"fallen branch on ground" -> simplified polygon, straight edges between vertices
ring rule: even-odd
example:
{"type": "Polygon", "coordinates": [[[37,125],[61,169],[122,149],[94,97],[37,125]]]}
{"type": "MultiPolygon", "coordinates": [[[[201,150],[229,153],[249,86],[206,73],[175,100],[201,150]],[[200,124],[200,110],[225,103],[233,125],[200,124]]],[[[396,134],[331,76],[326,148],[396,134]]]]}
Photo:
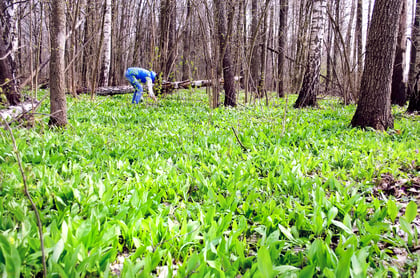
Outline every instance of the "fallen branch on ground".
{"type": "MultiPolygon", "coordinates": [[[[154,87],[155,92],[159,92],[164,95],[170,94],[179,89],[184,89],[197,88],[208,87],[212,86],[212,80],[198,80],[194,81],[188,80],[180,81],[173,82],[165,81],[161,84],[155,84],[154,87]]],[[[101,96],[108,96],[133,93],[133,87],[130,85],[126,86],[102,87],[95,88],[95,94],[101,96]]],[[[77,90],[77,94],[85,94],[90,92],[90,88],[82,88],[77,90]]],[[[235,77],[235,81],[239,81],[241,77],[235,77]]],[[[223,80],[220,80],[220,83],[223,84],[223,80]]]]}

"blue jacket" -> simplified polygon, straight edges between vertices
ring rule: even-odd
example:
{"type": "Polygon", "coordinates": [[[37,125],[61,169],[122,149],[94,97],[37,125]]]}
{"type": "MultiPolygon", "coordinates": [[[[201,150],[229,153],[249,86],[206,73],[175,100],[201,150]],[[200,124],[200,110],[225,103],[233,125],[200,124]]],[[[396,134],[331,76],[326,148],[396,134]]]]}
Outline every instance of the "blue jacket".
{"type": "Polygon", "coordinates": [[[144,68],[143,68],[132,67],[128,68],[125,74],[126,76],[128,75],[133,76],[137,79],[141,81],[142,83],[146,83],[146,77],[150,77],[153,83],[155,82],[156,74],[155,72],[144,69],[144,68]]]}

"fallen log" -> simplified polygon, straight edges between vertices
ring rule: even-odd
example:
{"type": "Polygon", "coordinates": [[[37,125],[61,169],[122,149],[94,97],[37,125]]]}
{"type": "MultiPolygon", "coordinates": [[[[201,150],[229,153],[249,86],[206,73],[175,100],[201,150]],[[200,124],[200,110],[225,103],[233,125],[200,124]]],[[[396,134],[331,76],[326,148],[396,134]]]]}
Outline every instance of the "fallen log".
{"type": "Polygon", "coordinates": [[[21,116],[21,115],[29,112],[36,109],[40,103],[39,101],[35,100],[28,100],[24,102],[23,102],[18,105],[14,106],[10,106],[6,109],[1,110],[0,113],[0,125],[4,124],[3,120],[9,122],[21,116]]]}
{"type": "MultiPolygon", "coordinates": [[[[185,80],[183,81],[171,82],[165,81],[161,84],[158,83],[154,85],[154,90],[156,94],[161,95],[165,95],[170,94],[179,89],[199,88],[212,86],[213,83],[212,80],[197,80],[193,81],[189,80],[185,80]]],[[[101,96],[108,96],[133,93],[133,87],[130,85],[126,86],[101,87],[99,87],[95,90],[95,94],[101,96]]],[[[80,88],[77,90],[77,94],[85,94],[90,92],[90,88],[80,88]]],[[[240,80],[240,77],[235,77],[236,81],[240,80]]],[[[219,84],[223,84],[223,79],[221,79],[219,84]]]]}

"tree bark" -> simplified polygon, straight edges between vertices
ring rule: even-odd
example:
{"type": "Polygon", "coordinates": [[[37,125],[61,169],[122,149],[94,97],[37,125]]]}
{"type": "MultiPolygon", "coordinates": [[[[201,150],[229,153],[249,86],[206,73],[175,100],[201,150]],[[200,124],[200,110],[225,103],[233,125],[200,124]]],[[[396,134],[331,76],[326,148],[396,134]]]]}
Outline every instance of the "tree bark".
{"type": "Polygon", "coordinates": [[[160,44],[161,66],[161,70],[163,74],[163,78],[170,80],[175,80],[175,76],[173,70],[175,62],[176,52],[176,0],[161,0],[160,29],[161,34],[160,44]]]}
{"type": "MultiPolygon", "coordinates": [[[[251,58],[250,71],[249,86],[250,90],[253,94],[257,92],[257,84],[259,77],[259,62],[260,62],[258,58],[258,47],[255,46],[260,44],[258,43],[253,43],[255,44],[249,43],[249,45],[253,48],[250,50],[252,54],[251,58]]],[[[258,42],[258,36],[259,32],[258,27],[258,4],[259,0],[252,0],[251,12],[252,16],[251,25],[251,32],[252,36],[251,40],[255,38],[257,42],[258,42]]]]}
{"type": "Polygon", "coordinates": [[[294,106],[296,108],[301,108],[309,106],[317,106],[317,95],[320,88],[320,74],[321,56],[323,33],[324,28],[323,28],[325,9],[325,0],[313,0],[311,27],[309,58],[306,64],[306,69],[301,90],[300,91],[298,98],[294,106]]]}
{"type": "Polygon", "coordinates": [[[17,37],[15,25],[16,22],[15,17],[15,6],[11,0],[0,0],[0,93],[4,93],[9,104],[12,105],[17,105],[20,101],[21,95],[17,86],[16,71],[16,64],[15,59],[17,44],[17,37]]]}
{"type": "Polygon", "coordinates": [[[192,5],[191,0],[187,0],[187,5],[186,26],[184,27],[184,31],[183,35],[184,39],[183,44],[183,49],[182,70],[182,80],[186,80],[191,78],[190,63],[191,62],[189,57],[191,40],[191,23],[190,19],[192,11],[192,5]]]}
{"type": "Polygon", "coordinates": [[[373,11],[370,29],[368,36],[365,67],[362,77],[359,102],[354,116],[351,123],[353,127],[371,127],[378,130],[385,130],[389,128],[393,128],[393,119],[391,111],[391,86],[395,54],[395,50],[397,39],[398,25],[402,4],[402,0],[376,0],[373,11]]]}
{"type": "MultiPolygon", "coordinates": [[[[268,17],[266,14],[263,18],[262,26],[261,43],[261,47],[260,58],[261,56],[260,65],[260,74],[258,82],[257,95],[257,97],[261,98],[267,95],[266,92],[266,82],[267,60],[267,35],[269,27],[268,26],[268,17]]],[[[269,5],[269,0],[266,0],[266,5],[269,5]]]]}
{"type": "Polygon", "coordinates": [[[102,47],[103,47],[101,62],[101,67],[99,81],[99,86],[108,86],[110,68],[111,58],[111,41],[112,35],[111,31],[112,25],[112,11],[111,0],[105,0],[103,30],[102,28],[103,36],[103,43],[102,47]]]}
{"type": "Polygon", "coordinates": [[[357,40],[356,53],[355,53],[357,60],[357,67],[356,84],[358,84],[363,71],[363,44],[362,46],[363,38],[362,26],[363,22],[363,4],[362,0],[358,0],[357,3],[357,7],[356,28],[356,42],[357,40]]]}
{"type": "Polygon", "coordinates": [[[407,4],[407,0],[403,0],[402,8],[400,18],[395,57],[393,72],[391,92],[391,103],[396,105],[403,106],[406,104],[406,91],[405,84],[403,79],[404,71],[406,44],[406,36],[407,4]]]}
{"type": "Polygon", "coordinates": [[[420,112],[420,92],[418,83],[420,78],[420,0],[417,0],[416,5],[415,15],[413,28],[412,35],[412,43],[411,58],[409,80],[409,84],[407,88],[408,92],[409,100],[409,104],[407,109],[407,113],[411,113],[420,112]]]}
{"type": "Polygon", "coordinates": [[[51,43],[50,75],[50,116],[49,125],[54,126],[63,127],[67,125],[67,109],[65,91],[65,52],[66,30],[66,18],[65,9],[66,5],[64,0],[52,0],[52,7],[50,21],[51,43]]]}
{"type": "Polygon", "coordinates": [[[225,94],[224,105],[229,106],[236,107],[236,93],[234,81],[234,68],[231,61],[230,36],[227,29],[226,14],[226,2],[222,0],[215,0],[214,3],[216,8],[217,18],[217,24],[219,45],[220,53],[222,60],[221,66],[223,67],[224,88],[225,94]]]}
{"type": "Polygon", "coordinates": [[[286,25],[287,27],[288,4],[288,0],[279,0],[280,10],[280,15],[279,13],[280,18],[279,31],[278,33],[279,41],[278,70],[279,77],[278,86],[278,97],[284,97],[285,95],[284,81],[285,75],[284,77],[285,67],[286,46],[287,40],[287,32],[286,25]]]}

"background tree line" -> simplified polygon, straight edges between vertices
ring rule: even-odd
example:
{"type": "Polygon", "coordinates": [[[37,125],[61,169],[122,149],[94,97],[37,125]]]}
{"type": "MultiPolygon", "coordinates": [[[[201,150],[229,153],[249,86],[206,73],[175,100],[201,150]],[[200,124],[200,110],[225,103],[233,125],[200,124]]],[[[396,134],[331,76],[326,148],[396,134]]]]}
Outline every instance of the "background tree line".
{"type": "MultiPolygon", "coordinates": [[[[22,88],[29,88],[37,98],[36,89],[49,83],[51,75],[52,41],[54,21],[63,23],[65,38],[63,74],[64,90],[77,97],[78,92],[88,89],[93,92],[97,86],[114,86],[125,84],[124,71],[128,66],[141,66],[161,73],[165,80],[205,79],[214,81],[208,90],[210,105],[215,108],[221,104],[221,91],[225,90],[224,105],[236,106],[238,102],[237,93],[243,90],[245,103],[267,96],[267,91],[276,91],[279,98],[289,93],[299,93],[295,107],[316,106],[319,95],[330,95],[339,96],[345,104],[354,103],[360,99],[360,91],[367,50],[369,33],[384,34],[385,21],[373,26],[372,15],[376,6],[386,7],[386,1],[336,0],[235,0],[229,1],[213,0],[140,0],[132,1],[122,0],[26,1],[0,0],[1,35],[0,46],[0,84],[4,102],[17,105],[22,99],[22,88]],[[54,9],[54,2],[63,2],[64,15],[57,14],[54,9]],[[241,76],[241,82],[234,82],[234,76],[241,76]],[[223,77],[223,85],[218,82],[223,77]]],[[[419,97],[417,82],[419,75],[419,47],[411,47],[408,54],[407,45],[418,46],[419,32],[419,4],[414,0],[394,0],[398,13],[389,14],[389,18],[398,22],[384,42],[392,42],[392,54],[386,62],[392,67],[392,80],[379,80],[392,88],[392,104],[404,105],[411,96],[409,111],[419,111],[419,97]],[[411,66],[406,65],[407,55],[411,56],[411,66]],[[409,67],[408,79],[403,77],[409,67]]],[[[393,125],[384,124],[385,129],[393,125]]]]}

